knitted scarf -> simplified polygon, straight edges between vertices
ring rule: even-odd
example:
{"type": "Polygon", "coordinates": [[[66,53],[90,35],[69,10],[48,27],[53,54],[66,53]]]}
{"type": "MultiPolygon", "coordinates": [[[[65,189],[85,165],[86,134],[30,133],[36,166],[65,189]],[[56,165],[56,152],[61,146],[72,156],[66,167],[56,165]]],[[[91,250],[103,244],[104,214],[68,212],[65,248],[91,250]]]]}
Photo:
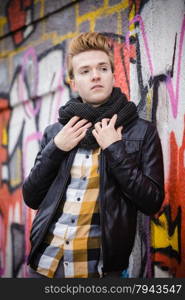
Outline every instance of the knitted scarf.
{"type": "Polygon", "coordinates": [[[114,87],[112,93],[107,102],[98,107],[94,107],[87,103],[83,103],[80,97],[71,99],[63,106],[59,110],[59,116],[58,120],[61,124],[65,125],[73,116],[78,116],[82,119],[85,119],[91,122],[93,126],[87,130],[85,137],[80,142],[79,146],[86,149],[95,149],[99,146],[96,141],[91,131],[94,129],[94,124],[100,121],[104,118],[112,118],[113,115],[116,114],[118,115],[115,127],[116,129],[120,126],[126,127],[134,120],[138,117],[136,105],[132,102],[127,100],[126,96],[121,92],[120,88],[114,87]]]}

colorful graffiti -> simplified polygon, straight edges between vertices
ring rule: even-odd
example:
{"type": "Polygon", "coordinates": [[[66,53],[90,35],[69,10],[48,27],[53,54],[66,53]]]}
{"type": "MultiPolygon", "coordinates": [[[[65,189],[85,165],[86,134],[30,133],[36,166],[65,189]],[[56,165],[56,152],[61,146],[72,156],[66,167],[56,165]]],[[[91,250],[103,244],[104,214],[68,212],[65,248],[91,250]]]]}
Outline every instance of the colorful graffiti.
{"type": "Polygon", "coordinates": [[[21,0],[10,0],[8,3],[6,8],[9,27],[10,32],[13,32],[12,36],[13,40],[15,46],[20,46],[32,33],[35,27],[33,23],[33,13],[34,11],[33,0],[19,1],[21,0]]]}
{"type": "Polygon", "coordinates": [[[166,193],[165,204],[162,212],[158,219],[154,219],[152,226],[153,247],[154,261],[162,268],[169,271],[172,276],[177,277],[184,277],[185,252],[184,239],[185,229],[183,217],[185,212],[184,210],[185,190],[184,178],[185,174],[185,166],[184,162],[185,156],[185,118],[184,123],[183,138],[182,145],[178,147],[175,135],[173,131],[170,134],[170,161],[169,172],[168,177],[166,183],[166,193]]]}
{"type": "MultiPolygon", "coordinates": [[[[142,214],[138,214],[138,228],[134,248],[130,258],[129,272],[131,277],[185,277],[185,220],[184,216],[185,186],[184,182],[185,172],[185,106],[183,102],[185,98],[185,75],[183,67],[185,63],[184,39],[185,25],[185,20],[183,12],[185,9],[183,0],[177,6],[172,0],[152,2],[152,9],[150,0],[124,0],[120,1],[102,0],[99,4],[95,1],[68,1],[70,7],[59,12],[66,16],[70,10],[70,18],[75,20],[73,30],[58,34],[60,24],[56,21],[62,16],[54,13],[46,20],[42,20],[48,1],[44,0],[31,1],[9,0],[5,2],[4,11],[15,49],[7,49],[3,47],[0,60],[8,64],[9,83],[8,92],[0,90],[0,277],[27,277],[25,261],[29,251],[29,233],[35,212],[25,206],[22,198],[21,185],[33,165],[43,132],[46,126],[56,121],[58,116],[58,108],[68,100],[72,94],[67,80],[65,59],[68,40],[81,31],[94,30],[99,31],[108,36],[112,42],[114,54],[116,83],[129,98],[137,104],[138,112],[142,118],[156,122],[163,147],[165,174],[165,188],[166,194],[164,204],[159,214],[150,219],[142,214]],[[110,28],[102,32],[103,25],[110,22],[110,28]],[[161,31],[154,22],[155,16],[159,20],[161,31]],[[168,20],[171,20],[171,31],[167,33],[168,20]],[[37,39],[32,39],[32,33],[37,33],[37,39]],[[34,17],[37,13],[37,27],[35,26],[34,17]],[[159,12],[165,10],[166,18],[159,12]],[[18,17],[14,18],[15,12],[18,17]],[[41,32],[37,31],[42,28],[41,32]]],[[[2,33],[4,27],[0,24],[2,33]]]]}

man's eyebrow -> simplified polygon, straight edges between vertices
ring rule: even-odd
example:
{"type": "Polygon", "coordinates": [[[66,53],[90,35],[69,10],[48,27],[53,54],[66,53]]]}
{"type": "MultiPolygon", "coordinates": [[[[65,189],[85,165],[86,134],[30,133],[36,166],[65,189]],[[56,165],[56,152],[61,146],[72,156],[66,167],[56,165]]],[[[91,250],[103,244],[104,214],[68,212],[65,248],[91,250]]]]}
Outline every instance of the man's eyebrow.
{"type": "Polygon", "coordinates": [[[107,62],[102,62],[97,65],[109,65],[109,63],[107,62]]]}
{"type": "Polygon", "coordinates": [[[84,65],[86,66],[81,66],[79,69],[79,70],[90,67],[89,65],[84,65]]]}
{"type": "MultiPolygon", "coordinates": [[[[110,64],[107,62],[102,62],[98,63],[98,66],[101,65],[99,66],[106,65],[108,66],[110,64]]],[[[82,66],[79,68],[80,70],[83,69],[91,67],[88,65],[84,65],[86,66],[82,66]]]]}

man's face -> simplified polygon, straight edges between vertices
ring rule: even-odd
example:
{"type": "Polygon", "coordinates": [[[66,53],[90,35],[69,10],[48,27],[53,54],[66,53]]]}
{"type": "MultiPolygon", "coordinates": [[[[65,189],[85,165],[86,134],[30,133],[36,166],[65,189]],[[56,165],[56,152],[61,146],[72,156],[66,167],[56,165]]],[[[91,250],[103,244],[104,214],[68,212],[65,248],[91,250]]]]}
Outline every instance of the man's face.
{"type": "Polygon", "coordinates": [[[95,107],[100,105],[106,102],[112,91],[114,82],[114,77],[112,72],[111,67],[110,61],[108,56],[105,52],[97,50],[91,50],[80,53],[76,55],[72,58],[72,64],[73,68],[74,78],[71,83],[72,88],[76,92],[78,92],[84,103],[88,103],[95,107]]]}

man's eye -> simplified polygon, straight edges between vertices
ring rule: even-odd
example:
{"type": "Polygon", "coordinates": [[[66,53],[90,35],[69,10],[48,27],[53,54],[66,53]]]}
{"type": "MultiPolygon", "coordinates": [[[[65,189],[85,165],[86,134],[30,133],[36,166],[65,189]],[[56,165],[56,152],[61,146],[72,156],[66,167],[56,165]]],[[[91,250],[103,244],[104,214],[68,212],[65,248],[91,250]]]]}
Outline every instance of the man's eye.
{"type": "Polygon", "coordinates": [[[106,67],[101,67],[101,70],[105,72],[109,69],[106,67]]]}
{"type": "Polygon", "coordinates": [[[84,70],[80,73],[82,74],[86,74],[90,71],[88,70],[84,70]]]}

